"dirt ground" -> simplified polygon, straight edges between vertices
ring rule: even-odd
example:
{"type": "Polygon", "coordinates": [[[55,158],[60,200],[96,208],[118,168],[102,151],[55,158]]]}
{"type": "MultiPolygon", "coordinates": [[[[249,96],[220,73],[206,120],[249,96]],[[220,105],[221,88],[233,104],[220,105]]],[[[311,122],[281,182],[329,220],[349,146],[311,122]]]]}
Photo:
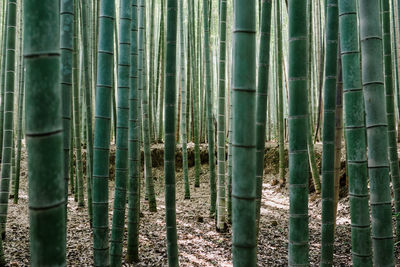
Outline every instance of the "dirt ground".
{"type": "MultiPolygon", "coordinates": [[[[178,230],[180,266],[232,266],[231,251],[231,230],[224,234],[216,233],[214,219],[209,217],[209,192],[207,171],[208,165],[202,165],[201,188],[194,188],[194,167],[189,168],[191,187],[191,200],[184,200],[182,169],[177,169],[177,224],[178,230]]],[[[263,185],[263,194],[261,216],[261,225],[258,246],[258,260],[259,266],[287,266],[288,226],[288,217],[289,201],[287,189],[271,185],[275,177],[273,167],[267,167],[263,185]]],[[[162,167],[153,167],[156,188],[158,213],[149,213],[147,200],[142,199],[141,204],[143,217],[141,218],[140,233],[140,262],[134,266],[167,266],[165,227],[164,219],[165,209],[162,167]]],[[[16,206],[10,199],[6,239],[3,243],[7,262],[12,266],[29,266],[29,223],[26,166],[26,160],[22,161],[20,200],[16,206]]],[[[68,266],[89,266],[93,265],[92,256],[92,236],[88,221],[87,208],[78,208],[71,194],[68,205],[67,262],[68,266]]],[[[339,206],[334,257],[335,266],[351,266],[351,243],[350,220],[348,198],[344,197],[340,201],[339,206]]],[[[311,192],[309,205],[310,227],[310,256],[311,266],[319,266],[320,248],[321,214],[321,202],[319,196],[311,192]]],[[[113,181],[109,185],[110,191],[109,218],[111,227],[113,195],[113,181]]],[[[125,241],[124,255],[126,253],[126,234],[125,241]]]]}

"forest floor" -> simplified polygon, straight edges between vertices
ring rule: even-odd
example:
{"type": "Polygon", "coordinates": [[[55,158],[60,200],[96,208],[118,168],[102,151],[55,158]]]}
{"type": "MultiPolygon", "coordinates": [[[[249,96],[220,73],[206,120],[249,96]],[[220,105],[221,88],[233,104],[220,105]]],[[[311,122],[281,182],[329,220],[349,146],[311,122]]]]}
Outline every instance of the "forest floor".
{"type": "MultiPolygon", "coordinates": [[[[191,200],[184,200],[184,190],[182,169],[177,167],[177,220],[179,253],[181,266],[232,266],[231,251],[231,228],[224,234],[216,232],[214,219],[209,217],[209,206],[208,165],[203,164],[200,178],[201,184],[200,188],[194,188],[193,178],[191,180],[191,200]]],[[[258,266],[287,266],[288,228],[288,220],[289,200],[287,188],[282,188],[278,185],[274,185],[276,180],[275,167],[267,164],[264,179],[259,241],[258,242],[258,266]]],[[[167,266],[165,227],[164,219],[165,213],[165,208],[163,182],[163,167],[153,167],[153,174],[155,179],[158,213],[151,213],[148,209],[148,202],[142,199],[141,204],[142,209],[140,229],[140,262],[134,266],[167,266]]],[[[6,259],[10,266],[29,266],[29,221],[27,187],[26,156],[23,152],[21,176],[20,201],[17,205],[10,200],[6,239],[3,243],[6,259]]],[[[79,208],[71,194],[68,201],[67,262],[68,266],[93,266],[92,237],[87,214],[87,208],[79,208]]],[[[335,266],[351,266],[351,236],[348,197],[344,196],[339,202],[334,255],[335,266]]],[[[309,202],[310,254],[311,267],[319,265],[320,252],[321,212],[321,202],[319,194],[311,193],[309,202]]],[[[110,193],[109,216],[111,226],[113,200],[114,182],[110,181],[109,186],[110,193]]],[[[194,168],[190,167],[189,171],[190,179],[194,177],[194,168]]],[[[266,159],[273,163],[274,155],[266,155],[266,159]]],[[[400,264],[399,255],[399,248],[396,252],[397,264],[400,264]]],[[[124,255],[126,255],[126,232],[125,234],[124,255]]]]}

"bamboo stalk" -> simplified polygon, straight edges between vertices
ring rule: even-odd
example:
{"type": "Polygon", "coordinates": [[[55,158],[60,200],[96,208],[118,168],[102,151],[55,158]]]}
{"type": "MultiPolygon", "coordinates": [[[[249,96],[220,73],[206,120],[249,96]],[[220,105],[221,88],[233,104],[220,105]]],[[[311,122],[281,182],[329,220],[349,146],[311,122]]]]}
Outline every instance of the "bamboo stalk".
{"type": "Polygon", "coordinates": [[[386,101],[384,88],[383,61],[382,30],[379,13],[380,9],[379,0],[359,0],[360,19],[363,23],[360,24],[361,50],[362,54],[362,79],[365,109],[366,113],[367,141],[368,145],[368,168],[370,185],[372,226],[373,262],[374,266],[394,266],[394,260],[393,235],[392,228],[392,218],[389,171],[388,150],[388,138],[386,110],[386,101]]]}

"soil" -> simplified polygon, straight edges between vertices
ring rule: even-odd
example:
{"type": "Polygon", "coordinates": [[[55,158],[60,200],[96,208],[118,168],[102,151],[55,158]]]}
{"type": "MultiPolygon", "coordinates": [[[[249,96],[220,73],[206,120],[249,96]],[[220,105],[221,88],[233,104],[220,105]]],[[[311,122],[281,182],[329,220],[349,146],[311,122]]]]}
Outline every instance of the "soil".
{"type": "MultiPolygon", "coordinates": [[[[201,184],[200,188],[194,188],[194,180],[190,178],[191,200],[184,200],[183,174],[179,162],[176,174],[177,186],[177,223],[179,243],[180,266],[232,266],[231,249],[231,228],[225,233],[218,233],[215,228],[214,219],[209,217],[209,206],[208,165],[202,165],[200,178],[201,184]]],[[[288,228],[288,221],[289,199],[287,189],[278,185],[272,185],[277,175],[277,159],[276,155],[278,148],[274,145],[267,146],[265,175],[263,185],[263,193],[258,251],[258,260],[259,266],[287,266],[288,228]]],[[[147,200],[141,199],[142,214],[140,229],[140,262],[134,266],[167,266],[165,227],[164,219],[165,211],[162,159],[162,145],[157,145],[152,149],[153,159],[153,173],[155,180],[158,213],[149,213],[147,200]]],[[[29,266],[29,223],[27,185],[26,156],[24,151],[21,165],[21,183],[19,204],[15,204],[10,200],[9,205],[7,229],[7,236],[3,243],[6,259],[10,266],[29,266]]],[[[67,255],[67,266],[92,266],[92,236],[87,214],[87,207],[79,209],[71,194],[68,200],[67,255]]],[[[337,228],[334,253],[335,266],[351,266],[351,236],[348,197],[343,193],[338,208],[337,228]]],[[[310,196],[309,208],[310,248],[310,260],[311,266],[319,266],[320,250],[321,214],[321,205],[320,196],[312,192],[310,196]]],[[[109,186],[110,194],[109,211],[110,227],[111,225],[114,181],[110,181],[109,186]]],[[[189,151],[189,177],[194,178],[193,161],[190,161],[191,153],[189,151]]],[[[206,151],[206,146],[202,146],[202,162],[206,163],[208,159],[206,151]]],[[[126,232],[125,234],[124,256],[126,253],[126,232]]],[[[396,250],[397,263],[400,263],[399,254],[396,250]]],[[[179,158],[179,149],[176,157],[179,158]]],[[[317,158],[319,158],[317,147],[317,158]]],[[[114,167],[111,159],[112,168],[114,167]]]]}

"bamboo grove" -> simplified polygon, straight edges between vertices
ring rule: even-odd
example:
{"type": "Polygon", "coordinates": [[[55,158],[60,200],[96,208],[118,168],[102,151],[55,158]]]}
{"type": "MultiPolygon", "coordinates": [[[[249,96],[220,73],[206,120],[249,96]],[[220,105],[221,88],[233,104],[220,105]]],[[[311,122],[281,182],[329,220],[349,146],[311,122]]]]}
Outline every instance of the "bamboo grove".
{"type": "Polygon", "coordinates": [[[357,266],[396,266],[396,248],[400,239],[400,173],[398,151],[400,116],[400,0],[119,0],[4,0],[0,5],[0,153],[1,157],[0,196],[0,266],[7,266],[12,259],[5,252],[14,231],[7,226],[10,205],[18,205],[22,190],[20,184],[28,180],[30,266],[66,266],[68,262],[68,216],[73,212],[71,204],[76,202],[77,209],[86,211],[91,233],[94,266],[120,266],[141,261],[141,234],[143,210],[164,215],[165,255],[169,266],[180,266],[180,246],[179,197],[190,204],[200,187],[207,188],[207,210],[218,235],[231,235],[232,266],[266,266],[257,256],[262,227],[262,204],[269,196],[264,193],[265,177],[274,175],[271,184],[289,193],[287,248],[286,266],[310,266],[310,250],[318,250],[319,266],[334,266],[335,258],[339,194],[344,187],[348,196],[352,265],[357,266]],[[320,245],[310,244],[310,192],[321,200],[320,221],[320,245]],[[266,146],[277,148],[277,174],[266,172],[266,146]],[[157,181],[153,148],[162,147],[163,165],[163,181],[157,181]],[[340,176],[343,153],[345,180],[340,176]],[[27,175],[21,170],[25,158],[27,163],[27,175]],[[322,147],[320,166],[316,147],[322,147]],[[182,184],[184,195],[179,196],[177,186],[182,184]],[[163,193],[157,190],[157,183],[161,184],[163,193]]]}

